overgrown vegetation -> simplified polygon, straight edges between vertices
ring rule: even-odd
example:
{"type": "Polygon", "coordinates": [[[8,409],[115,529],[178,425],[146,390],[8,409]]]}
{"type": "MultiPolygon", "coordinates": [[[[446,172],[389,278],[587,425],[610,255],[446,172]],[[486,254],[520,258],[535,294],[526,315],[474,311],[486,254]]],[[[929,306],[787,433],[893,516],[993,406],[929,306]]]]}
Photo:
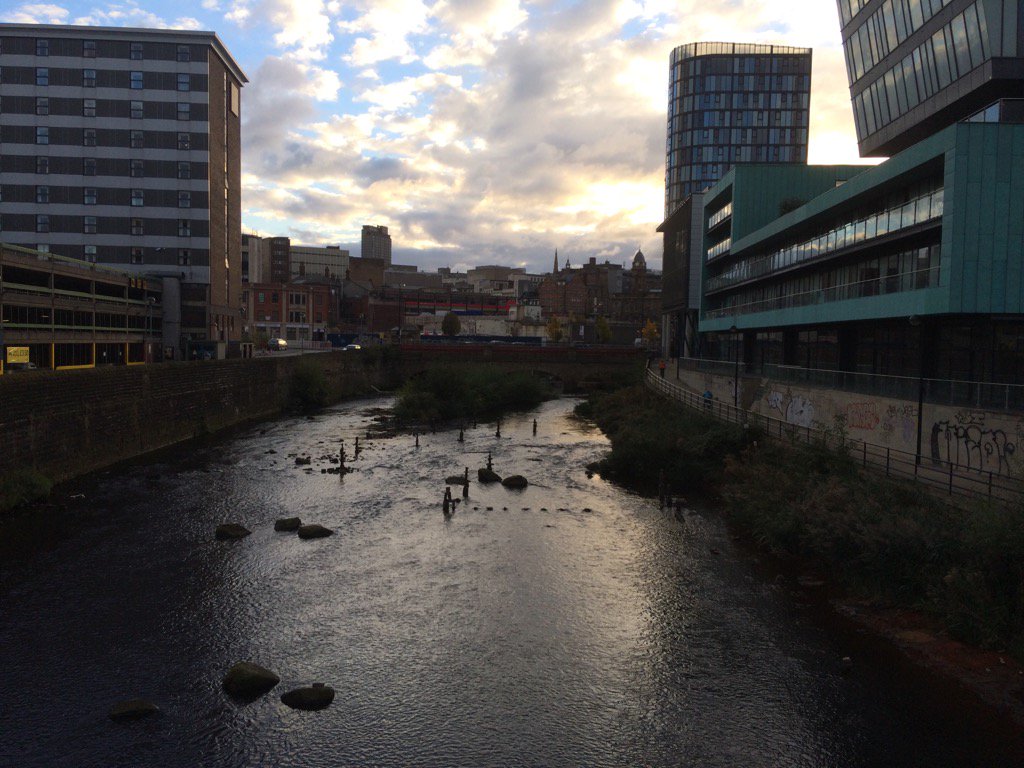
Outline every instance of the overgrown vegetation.
{"type": "Polygon", "coordinates": [[[672,493],[690,496],[713,494],[720,485],[725,458],[756,439],[758,435],[735,425],[724,423],[693,410],[678,407],[648,392],[641,384],[611,393],[595,396],[577,407],[576,414],[594,420],[612,441],[612,451],[593,467],[605,477],[642,492],[657,492],[660,474],[663,470],[672,493]]]}
{"type": "Polygon", "coordinates": [[[582,415],[592,416],[612,440],[612,451],[597,469],[612,479],[648,492],[656,489],[658,468],[664,467],[676,493],[719,496],[731,522],[761,546],[780,556],[797,558],[827,573],[830,579],[857,596],[873,598],[893,606],[923,610],[941,619],[953,636],[984,647],[1004,649],[1024,660],[1024,501],[1000,506],[980,503],[971,509],[958,509],[910,484],[892,482],[861,469],[844,451],[828,447],[839,444],[844,429],[838,424],[825,441],[811,445],[762,441],[678,405],[634,389],[613,394],[579,409],[582,415]]]}
{"type": "Polygon", "coordinates": [[[408,423],[440,423],[461,420],[493,418],[507,412],[534,408],[553,394],[547,384],[529,373],[522,372],[512,373],[489,367],[475,367],[468,369],[440,367],[429,369],[419,376],[409,380],[400,389],[394,411],[399,420],[408,423]]]}
{"type": "Polygon", "coordinates": [[[26,504],[46,499],[49,495],[52,488],[52,482],[46,476],[34,469],[20,469],[11,471],[0,477],[0,513],[8,512],[26,504]]]}

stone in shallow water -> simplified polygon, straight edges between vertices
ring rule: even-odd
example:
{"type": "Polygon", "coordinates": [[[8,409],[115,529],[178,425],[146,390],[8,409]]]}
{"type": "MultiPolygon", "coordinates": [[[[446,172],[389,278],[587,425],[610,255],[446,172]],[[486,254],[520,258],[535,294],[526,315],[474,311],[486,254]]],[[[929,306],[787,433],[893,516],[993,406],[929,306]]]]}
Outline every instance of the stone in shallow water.
{"type": "Polygon", "coordinates": [[[140,699],[132,699],[116,703],[110,710],[108,714],[111,719],[117,721],[124,721],[135,720],[150,716],[160,712],[159,707],[148,701],[140,699]]]}
{"type": "Polygon", "coordinates": [[[298,536],[302,539],[315,539],[324,538],[333,535],[334,531],[318,524],[301,525],[298,529],[298,536]]]}
{"type": "Polygon", "coordinates": [[[252,662],[239,662],[232,666],[223,680],[223,688],[228,694],[243,699],[254,699],[270,690],[280,682],[279,676],[270,670],[252,662]]]}
{"type": "Polygon", "coordinates": [[[528,486],[528,482],[525,477],[518,475],[512,475],[502,480],[502,485],[511,489],[523,489],[528,486]]]}
{"type": "Polygon", "coordinates": [[[281,701],[290,708],[307,711],[312,711],[324,709],[332,703],[335,695],[334,689],[321,683],[316,683],[311,686],[297,689],[282,694],[281,701]]]}
{"type": "Polygon", "coordinates": [[[251,534],[251,531],[241,525],[232,523],[224,524],[218,526],[215,532],[215,538],[218,540],[236,540],[241,539],[251,534]]]}
{"type": "Polygon", "coordinates": [[[484,468],[478,468],[478,480],[482,483],[498,483],[502,482],[502,477],[490,469],[484,468]]]}
{"type": "Polygon", "coordinates": [[[288,518],[282,518],[275,521],[274,528],[275,531],[293,532],[298,530],[301,526],[301,520],[297,517],[292,517],[288,518]]]}

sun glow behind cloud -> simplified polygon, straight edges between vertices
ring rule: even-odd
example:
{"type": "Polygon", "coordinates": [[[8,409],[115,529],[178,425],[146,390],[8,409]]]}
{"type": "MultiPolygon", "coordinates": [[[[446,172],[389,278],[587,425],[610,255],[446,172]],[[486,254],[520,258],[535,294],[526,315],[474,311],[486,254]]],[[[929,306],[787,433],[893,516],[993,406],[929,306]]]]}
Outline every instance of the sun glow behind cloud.
{"type": "Polygon", "coordinates": [[[183,7],[165,0],[126,0],[117,3],[75,2],[14,4],[0,13],[8,21],[201,28],[215,30],[251,78],[243,93],[243,217],[245,228],[313,241],[357,244],[362,223],[388,224],[400,259],[427,267],[485,262],[521,263],[546,271],[555,248],[577,263],[592,255],[626,260],[640,242],[657,267],[661,237],[654,232],[662,213],[668,56],[673,46],[694,41],[772,42],[814,48],[810,160],[821,163],[857,161],[835,3],[830,0],[733,0],[727,4],[693,0],[395,0],[209,0],[183,7]]]}

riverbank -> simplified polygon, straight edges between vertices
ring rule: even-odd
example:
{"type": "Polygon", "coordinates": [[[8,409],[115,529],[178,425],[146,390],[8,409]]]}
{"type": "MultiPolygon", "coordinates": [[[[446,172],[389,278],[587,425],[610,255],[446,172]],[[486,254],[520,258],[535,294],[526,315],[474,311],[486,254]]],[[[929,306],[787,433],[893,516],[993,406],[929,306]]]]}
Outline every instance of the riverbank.
{"type": "Polygon", "coordinates": [[[1024,508],[981,504],[970,510],[955,509],[909,485],[891,482],[864,472],[846,455],[822,445],[804,445],[765,441],[757,434],[710,418],[636,387],[593,399],[578,411],[604,429],[613,446],[608,456],[593,467],[604,476],[642,492],[653,493],[663,471],[671,493],[711,504],[722,510],[736,533],[764,552],[792,563],[808,574],[803,580],[809,590],[830,590],[832,600],[844,615],[894,642],[939,673],[952,674],[979,693],[1002,708],[1010,706],[1016,718],[1024,723],[1024,690],[1019,662],[1024,658],[1024,508]],[[975,670],[989,670],[983,687],[975,670]],[[993,668],[992,658],[1004,660],[993,668]]]}

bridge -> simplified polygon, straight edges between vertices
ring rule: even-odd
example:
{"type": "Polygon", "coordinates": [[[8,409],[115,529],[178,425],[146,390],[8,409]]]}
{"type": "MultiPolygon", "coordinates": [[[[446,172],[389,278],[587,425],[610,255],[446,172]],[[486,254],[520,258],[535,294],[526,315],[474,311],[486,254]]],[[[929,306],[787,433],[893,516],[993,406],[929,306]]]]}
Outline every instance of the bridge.
{"type": "Polygon", "coordinates": [[[619,384],[629,377],[640,377],[645,361],[645,355],[634,347],[552,345],[548,346],[520,345],[512,343],[488,344],[469,344],[438,342],[408,343],[401,345],[401,372],[404,377],[410,377],[429,368],[440,366],[465,366],[486,364],[507,371],[526,371],[562,382],[565,392],[577,392],[619,384]]]}

